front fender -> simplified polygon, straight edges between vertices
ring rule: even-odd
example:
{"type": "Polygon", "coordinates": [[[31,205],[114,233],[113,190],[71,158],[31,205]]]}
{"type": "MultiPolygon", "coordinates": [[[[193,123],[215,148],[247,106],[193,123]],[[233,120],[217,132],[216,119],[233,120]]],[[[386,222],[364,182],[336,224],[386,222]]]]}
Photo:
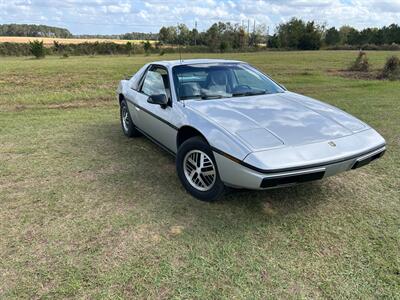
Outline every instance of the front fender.
{"type": "Polygon", "coordinates": [[[120,94],[124,95],[125,93],[126,87],[128,83],[128,81],[126,80],[121,80],[119,83],[119,84],[116,91],[118,97],[120,94]]]}
{"type": "Polygon", "coordinates": [[[227,154],[233,158],[239,160],[244,160],[245,158],[251,151],[249,148],[234,136],[222,127],[212,121],[201,115],[194,110],[187,106],[181,108],[184,109],[185,121],[181,126],[188,126],[192,127],[200,132],[207,140],[209,144],[215,152],[223,153],[227,154]]]}

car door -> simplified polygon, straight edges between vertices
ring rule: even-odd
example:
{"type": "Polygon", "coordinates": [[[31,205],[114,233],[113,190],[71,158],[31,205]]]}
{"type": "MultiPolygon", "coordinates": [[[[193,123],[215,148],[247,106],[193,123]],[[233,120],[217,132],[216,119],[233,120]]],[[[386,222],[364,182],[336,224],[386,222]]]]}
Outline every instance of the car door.
{"type": "Polygon", "coordinates": [[[176,151],[176,142],[177,128],[175,123],[177,119],[173,116],[175,114],[172,101],[170,86],[168,71],[165,67],[157,65],[152,65],[145,74],[139,90],[139,95],[135,98],[137,105],[135,108],[137,117],[137,126],[146,134],[160,144],[175,153],[176,151]],[[168,105],[165,107],[147,102],[149,96],[165,94],[168,100],[168,105]]]}
{"type": "Polygon", "coordinates": [[[144,75],[149,67],[150,66],[146,65],[138,71],[130,80],[129,84],[129,88],[126,90],[124,95],[127,100],[127,103],[130,114],[134,124],[137,127],[139,127],[139,117],[138,113],[139,109],[136,105],[138,101],[142,101],[141,98],[145,99],[149,98],[147,96],[142,94],[139,92],[141,84],[143,80],[144,75]]]}

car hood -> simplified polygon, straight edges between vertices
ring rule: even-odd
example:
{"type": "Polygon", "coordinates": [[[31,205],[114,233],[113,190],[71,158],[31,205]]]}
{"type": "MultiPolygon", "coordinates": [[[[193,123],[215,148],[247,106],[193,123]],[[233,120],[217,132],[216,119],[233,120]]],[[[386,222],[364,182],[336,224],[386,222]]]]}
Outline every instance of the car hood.
{"type": "Polygon", "coordinates": [[[212,100],[195,101],[188,101],[187,105],[199,113],[204,117],[217,124],[238,137],[254,151],[276,147],[296,145],[340,138],[370,128],[365,124],[352,116],[332,106],[316,100],[290,92],[276,94],[212,100]]]}

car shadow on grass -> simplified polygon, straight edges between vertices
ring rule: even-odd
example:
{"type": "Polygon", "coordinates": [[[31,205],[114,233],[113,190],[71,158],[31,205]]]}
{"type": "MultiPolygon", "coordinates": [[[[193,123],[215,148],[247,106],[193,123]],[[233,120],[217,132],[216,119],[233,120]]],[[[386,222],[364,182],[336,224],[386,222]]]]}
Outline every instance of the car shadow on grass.
{"type": "Polygon", "coordinates": [[[147,206],[149,201],[153,201],[153,205],[157,205],[163,213],[176,213],[176,210],[194,209],[191,214],[201,218],[207,213],[229,210],[235,212],[246,210],[254,216],[271,217],[283,216],[305,209],[310,212],[323,203],[336,192],[333,184],[326,184],[326,180],[277,189],[261,191],[254,191],[230,189],[218,202],[210,204],[197,201],[186,192],[180,183],[176,173],[174,157],[169,154],[146,138],[143,137],[128,139],[122,133],[117,122],[98,125],[95,129],[98,139],[103,139],[107,147],[106,151],[100,146],[93,148],[98,150],[100,155],[107,154],[107,161],[111,163],[120,164],[121,168],[113,176],[118,179],[110,181],[108,177],[103,180],[102,184],[107,185],[114,184],[123,185],[127,195],[131,195],[127,201],[146,201],[147,206]]]}

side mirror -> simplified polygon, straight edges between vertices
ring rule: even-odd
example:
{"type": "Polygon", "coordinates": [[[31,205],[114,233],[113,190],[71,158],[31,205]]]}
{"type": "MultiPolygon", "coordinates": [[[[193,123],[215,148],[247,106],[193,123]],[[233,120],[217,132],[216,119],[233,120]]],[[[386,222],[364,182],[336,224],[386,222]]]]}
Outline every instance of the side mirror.
{"type": "Polygon", "coordinates": [[[168,104],[168,100],[165,94],[159,94],[157,95],[153,95],[149,96],[149,97],[147,101],[148,103],[160,105],[162,108],[166,108],[167,104],[168,104]]]}

